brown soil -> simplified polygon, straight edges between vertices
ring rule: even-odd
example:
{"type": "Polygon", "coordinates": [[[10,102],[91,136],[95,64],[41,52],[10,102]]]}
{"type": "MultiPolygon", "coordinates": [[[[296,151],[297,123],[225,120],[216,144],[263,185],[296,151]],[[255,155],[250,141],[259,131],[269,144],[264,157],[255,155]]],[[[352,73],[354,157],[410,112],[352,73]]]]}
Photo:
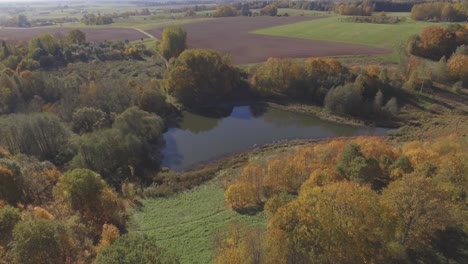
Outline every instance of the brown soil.
{"type": "MultiPolygon", "coordinates": [[[[294,38],[270,36],[249,33],[258,29],[281,25],[294,23],[318,18],[306,17],[272,17],[263,16],[259,17],[239,17],[219,18],[183,25],[183,27],[188,33],[188,47],[195,48],[213,49],[231,55],[235,64],[243,64],[263,62],[269,57],[281,57],[296,58],[334,56],[372,54],[383,54],[391,52],[391,50],[383,48],[352,44],[324,41],[300,39],[294,38]]],[[[163,28],[159,28],[147,31],[160,39],[163,28]]]]}
{"type": "MultiPolygon", "coordinates": [[[[79,30],[83,31],[86,35],[87,40],[91,42],[116,41],[123,41],[127,40],[131,41],[149,37],[140,32],[134,29],[126,28],[79,28],[79,30]]],[[[0,30],[0,39],[10,42],[19,43],[27,42],[28,40],[41,34],[49,33],[56,36],[60,38],[66,36],[69,31],[74,28],[4,28],[0,30]]]]}

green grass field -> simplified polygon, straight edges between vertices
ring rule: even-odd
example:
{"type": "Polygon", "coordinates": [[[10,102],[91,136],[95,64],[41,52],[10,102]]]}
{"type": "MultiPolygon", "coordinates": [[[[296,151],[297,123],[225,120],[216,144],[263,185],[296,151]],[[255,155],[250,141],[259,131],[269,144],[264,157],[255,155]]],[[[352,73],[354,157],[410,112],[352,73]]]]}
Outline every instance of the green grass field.
{"type": "Polygon", "coordinates": [[[326,18],[302,22],[258,30],[253,33],[277,36],[283,36],[308,39],[333,41],[349,43],[361,44],[391,48],[395,50],[394,54],[383,57],[394,62],[398,59],[396,51],[400,46],[405,44],[408,37],[418,32],[425,27],[435,23],[423,22],[417,22],[407,19],[407,21],[396,24],[380,24],[343,22],[340,16],[332,16],[326,18]]]}
{"type": "Polygon", "coordinates": [[[208,183],[190,191],[178,194],[169,198],[147,199],[143,201],[143,207],[133,215],[129,230],[129,232],[140,232],[148,235],[157,241],[159,245],[169,250],[180,257],[181,263],[193,264],[200,263],[210,263],[212,258],[213,250],[213,235],[232,221],[242,221],[249,224],[256,225],[262,225],[266,224],[266,220],[263,214],[252,216],[240,215],[225,207],[224,200],[224,190],[213,183],[208,183]]]}

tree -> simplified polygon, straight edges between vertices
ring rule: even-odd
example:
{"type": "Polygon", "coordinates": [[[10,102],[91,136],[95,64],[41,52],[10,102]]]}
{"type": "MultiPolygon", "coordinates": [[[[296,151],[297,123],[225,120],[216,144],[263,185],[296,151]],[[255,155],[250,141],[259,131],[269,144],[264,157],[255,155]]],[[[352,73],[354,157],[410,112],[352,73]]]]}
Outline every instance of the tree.
{"type": "Polygon", "coordinates": [[[217,6],[215,11],[213,15],[215,17],[227,17],[238,16],[239,14],[237,10],[232,6],[227,4],[223,4],[217,6]]]}
{"type": "Polygon", "coordinates": [[[187,32],[180,27],[168,27],[163,30],[161,43],[160,41],[159,46],[159,50],[164,58],[168,60],[171,58],[175,58],[179,56],[187,47],[186,41],[187,37],[187,32]]]}
{"type": "Polygon", "coordinates": [[[468,55],[460,54],[453,54],[449,60],[448,64],[449,74],[453,77],[462,82],[465,87],[468,87],[468,55]]]}
{"type": "Polygon", "coordinates": [[[0,205],[0,246],[5,245],[10,241],[12,237],[12,233],[15,226],[21,219],[20,210],[11,206],[7,206],[1,207],[0,205]]]}
{"type": "Polygon", "coordinates": [[[266,63],[257,68],[251,79],[251,84],[254,89],[264,96],[270,96],[287,95],[299,98],[303,98],[304,96],[303,85],[301,85],[303,81],[303,70],[299,64],[289,59],[269,58],[266,63]]]}
{"type": "Polygon", "coordinates": [[[201,107],[210,103],[214,102],[218,103],[228,95],[238,86],[240,79],[238,71],[227,57],[223,57],[220,53],[213,51],[197,49],[191,49],[183,52],[169,67],[165,75],[165,88],[166,92],[177,98],[182,103],[190,107],[201,107]]]}
{"type": "Polygon", "coordinates": [[[298,199],[279,209],[269,223],[265,242],[268,251],[267,263],[340,263],[379,262],[387,253],[383,238],[384,233],[382,229],[383,215],[382,208],[378,205],[378,195],[370,189],[350,182],[341,182],[321,187],[314,187],[310,189],[302,189],[298,199]]]}
{"type": "Polygon", "coordinates": [[[260,10],[260,14],[262,15],[275,16],[277,15],[278,9],[275,4],[270,4],[264,7],[264,8],[260,10]]]}
{"type": "Polygon", "coordinates": [[[251,227],[239,222],[233,222],[226,226],[215,235],[216,251],[213,261],[216,264],[231,264],[244,263],[255,264],[264,263],[264,250],[262,246],[262,240],[264,231],[258,227],[251,227]]]}
{"type": "Polygon", "coordinates": [[[0,144],[5,145],[13,154],[21,153],[34,156],[41,160],[51,160],[58,163],[63,162],[61,155],[65,152],[70,134],[68,130],[56,115],[45,113],[39,113],[35,114],[19,114],[0,118],[0,144]]]}
{"type": "Polygon", "coordinates": [[[73,131],[79,134],[88,133],[92,132],[95,130],[105,127],[109,125],[109,121],[106,114],[101,110],[90,107],[85,107],[77,110],[73,113],[72,120],[72,127],[73,131]]]}
{"type": "Polygon", "coordinates": [[[103,226],[100,240],[97,246],[97,251],[99,252],[106,248],[116,241],[120,236],[120,232],[117,227],[111,224],[104,224],[103,226]]]}
{"type": "Polygon", "coordinates": [[[54,189],[54,197],[58,200],[69,206],[73,210],[79,212],[81,219],[91,227],[91,233],[97,237],[101,233],[101,229],[105,223],[112,224],[123,229],[126,219],[126,214],[124,205],[117,195],[105,182],[100,175],[87,169],[75,169],[64,174],[54,189]]]}
{"type": "Polygon", "coordinates": [[[129,234],[122,236],[111,245],[98,254],[96,261],[97,264],[111,264],[116,263],[127,264],[142,263],[165,264],[178,264],[179,262],[177,258],[158,246],[155,242],[155,240],[145,235],[135,233],[133,234],[129,234]]]}
{"type": "Polygon", "coordinates": [[[26,15],[22,14],[21,14],[15,19],[17,19],[16,26],[19,27],[31,27],[31,24],[28,19],[26,15]]]}
{"type": "Polygon", "coordinates": [[[26,264],[58,264],[63,263],[62,254],[62,246],[59,237],[59,233],[56,224],[48,220],[40,219],[34,219],[32,220],[24,220],[18,223],[13,230],[14,244],[13,251],[15,255],[15,259],[17,263],[26,264]]]}
{"type": "Polygon", "coordinates": [[[434,232],[440,230],[444,230],[450,222],[451,215],[448,211],[447,202],[447,196],[442,189],[434,184],[430,178],[411,175],[407,175],[401,179],[391,183],[384,191],[382,197],[382,203],[389,210],[391,217],[395,217],[396,229],[395,236],[400,244],[408,248],[414,248],[422,244],[428,244],[434,232]]]}
{"type": "Polygon", "coordinates": [[[20,201],[23,197],[23,183],[20,169],[16,163],[8,159],[0,159],[0,200],[3,200],[11,204],[14,204],[20,201]]]}
{"type": "Polygon", "coordinates": [[[346,147],[341,155],[336,167],[338,172],[346,179],[362,184],[369,184],[375,189],[381,189],[388,184],[389,180],[384,174],[381,170],[378,163],[375,159],[371,158],[367,159],[362,153],[359,145],[352,143],[346,147]]]}
{"type": "Polygon", "coordinates": [[[78,29],[74,29],[70,31],[67,36],[67,41],[72,44],[81,45],[85,43],[86,43],[86,36],[84,32],[78,29]]]}

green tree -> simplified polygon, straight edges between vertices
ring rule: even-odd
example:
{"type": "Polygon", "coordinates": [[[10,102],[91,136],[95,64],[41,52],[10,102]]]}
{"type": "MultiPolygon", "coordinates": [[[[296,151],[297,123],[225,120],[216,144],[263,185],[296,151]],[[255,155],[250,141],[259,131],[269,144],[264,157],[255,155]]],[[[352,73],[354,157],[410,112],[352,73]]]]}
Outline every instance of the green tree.
{"type": "Polygon", "coordinates": [[[67,147],[67,143],[70,136],[69,130],[64,125],[56,115],[45,113],[24,115],[22,114],[8,116],[0,118],[0,144],[5,145],[13,154],[21,153],[34,156],[42,160],[51,160],[60,163],[61,159],[60,155],[63,154],[67,147]]]}
{"type": "Polygon", "coordinates": [[[163,57],[168,60],[173,57],[177,57],[185,50],[187,46],[186,42],[187,36],[187,32],[180,27],[168,27],[163,30],[161,43],[160,41],[159,46],[159,50],[163,57]]]}
{"type": "Polygon", "coordinates": [[[20,210],[11,206],[5,206],[0,208],[0,246],[6,244],[10,241],[12,237],[12,233],[15,226],[21,219],[20,210]]]}
{"type": "Polygon", "coordinates": [[[97,264],[111,264],[115,263],[126,264],[144,263],[163,264],[178,264],[179,262],[176,257],[158,246],[155,242],[155,240],[140,234],[128,234],[121,237],[108,247],[98,254],[96,261],[97,264]]]}
{"type": "Polygon", "coordinates": [[[23,183],[20,169],[16,163],[8,159],[0,159],[0,200],[4,200],[9,203],[14,204],[20,201],[23,197],[23,183]]]}
{"type": "Polygon", "coordinates": [[[229,59],[214,51],[197,49],[191,49],[183,52],[170,66],[165,75],[165,88],[167,92],[189,107],[200,107],[207,104],[225,99],[239,84],[240,78],[238,70],[234,67],[229,59]]]}
{"type": "Polygon", "coordinates": [[[343,151],[336,166],[338,173],[346,179],[362,184],[369,184],[375,189],[380,189],[387,185],[389,181],[388,176],[384,175],[378,164],[377,160],[371,158],[369,159],[366,158],[361,151],[359,145],[352,143],[347,146],[343,151]]]}
{"type": "Polygon", "coordinates": [[[81,108],[75,111],[72,117],[72,127],[73,131],[79,134],[88,133],[101,128],[105,127],[109,125],[109,121],[106,114],[101,110],[90,107],[84,107],[86,108],[81,108]]]}
{"type": "Polygon", "coordinates": [[[16,263],[27,264],[58,264],[63,263],[62,254],[62,247],[59,236],[58,230],[56,224],[50,221],[42,219],[36,219],[32,220],[27,220],[19,222],[15,227],[13,231],[14,243],[13,251],[15,255],[15,259],[16,263]]]}

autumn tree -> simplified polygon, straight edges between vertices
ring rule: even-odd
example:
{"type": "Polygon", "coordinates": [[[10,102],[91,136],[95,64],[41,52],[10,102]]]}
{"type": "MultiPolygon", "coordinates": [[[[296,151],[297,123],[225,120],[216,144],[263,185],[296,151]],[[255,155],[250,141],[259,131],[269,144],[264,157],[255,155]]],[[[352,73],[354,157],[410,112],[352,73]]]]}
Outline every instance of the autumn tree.
{"type": "Polygon", "coordinates": [[[374,262],[383,258],[386,254],[382,238],[382,210],[378,203],[378,196],[370,188],[360,186],[354,183],[344,182],[301,190],[299,198],[278,210],[277,214],[271,219],[266,237],[267,253],[267,263],[337,263],[374,262]]]}
{"type": "Polygon", "coordinates": [[[264,250],[262,246],[262,241],[264,230],[258,227],[251,227],[239,222],[234,222],[229,224],[215,235],[215,240],[216,252],[213,261],[216,264],[224,264],[233,263],[231,264],[244,263],[255,264],[264,263],[264,250]]]}
{"type": "Polygon", "coordinates": [[[460,54],[454,54],[450,59],[448,62],[448,66],[449,74],[454,78],[461,81],[465,87],[468,87],[468,55],[460,54]]]}
{"type": "Polygon", "coordinates": [[[392,217],[394,217],[397,225],[395,232],[395,236],[400,244],[408,248],[414,248],[422,244],[426,244],[430,243],[431,237],[434,232],[439,230],[443,230],[450,224],[451,216],[447,206],[446,195],[442,189],[434,184],[431,179],[418,176],[406,176],[392,183],[383,191],[382,202],[389,211],[392,217]]]}
{"type": "Polygon", "coordinates": [[[81,45],[85,43],[86,43],[86,34],[82,31],[78,29],[72,29],[67,35],[67,41],[72,44],[81,45]]]}
{"type": "Polygon", "coordinates": [[[165,88],[166,92],[177,98],[182,103],[190,107],[201,107],[207,104],[225,99],[238,85],[240,81],[239,73],[228,57],[224,57],[219,53],[214,51],[197,49],[185,50],[169,67],[165,75],[165,88]]]}
{"type": "Polygon", "coordinates": [[[226,4],[222,4],[217,6],[215,11],[213,15],[215,17],[229,17],[238,16],[239,14],[239,12],[231,5],[226,4]]]}
{"type": "Polygon", "coordinates": [[[121,228],[125,226],[126,216],[125,208],[122,202],[115,192],[106,184],[99,174],[86,169],[75,169],[64,174],[54,189],[54,195],[57,200],[62,202],[67,205],[73,210],[79,212],[83,221],[91,226],[91,232],[96,236],[101,233],[102,226],[106,223],[112,224],[121,228]]]}
{"type": "Polygon", "coordinates": [[[97,246],[97,251],[99,252],[109,246],[117,240],[120,236],[120,232],[118,228],[111,224],[104,224],[102,230],[101,237],[97,246]]]}
{"type": "Polygon", "coordinates": [[[186,43],[187,33],[185,30],[180,27],[168,27],[163,30],[161,43],[160,41],[159,46],[159,50],[164,58],[168,60],[173,57],[176,58],[186,49],[187,45],[186,43]]]}
{"type": "Polygon", "coordinates": [[[278,8],[273,4],[269,4],[260,10],[260,14],[263,15],[272,16],[276,16],[278,11],[278,8]]]}
{"type": "Polygon", "coordinates": [[[268,96],[289,95],[295,97],[299,97],[303,95],[300,85],[302,81],[303,71],[299,64],[289,59],[269,58],[266,62],[256,69],[255,72],[251,78],[251,84],[253,88],[261,94],[268,96]]]}

